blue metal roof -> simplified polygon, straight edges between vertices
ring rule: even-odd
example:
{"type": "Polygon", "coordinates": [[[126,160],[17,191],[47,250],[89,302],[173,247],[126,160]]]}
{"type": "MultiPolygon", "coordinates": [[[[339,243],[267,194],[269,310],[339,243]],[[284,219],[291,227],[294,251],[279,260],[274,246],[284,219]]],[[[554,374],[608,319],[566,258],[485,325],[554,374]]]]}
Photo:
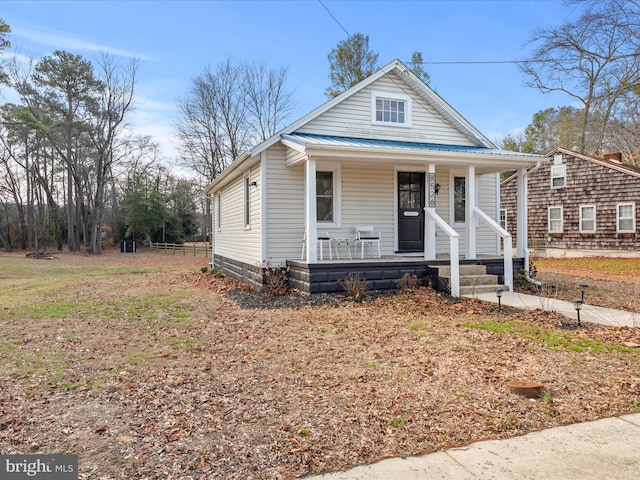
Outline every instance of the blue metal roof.
{"type": "Polygon", "coordinates": [[[465,153],[472,153],[500,155],[504,155],[530,157],[535,155],[497,149],[491,149],[486,147],[478,146],[451,145],[421,142],[402,141],[377,139],[367,139],[361,138],[294,133],[292,134],[283,134],[282,138],[304,145],[315,145],[364,147],[417,150],[430,151],[443,151],[465,153]]]}

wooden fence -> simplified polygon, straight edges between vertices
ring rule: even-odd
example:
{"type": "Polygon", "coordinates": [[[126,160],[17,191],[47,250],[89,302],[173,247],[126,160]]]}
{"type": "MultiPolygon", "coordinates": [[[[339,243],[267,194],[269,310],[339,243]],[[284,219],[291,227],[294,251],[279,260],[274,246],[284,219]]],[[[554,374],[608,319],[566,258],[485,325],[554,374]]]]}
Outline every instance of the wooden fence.
{"type": "Polygon", "coordinates": [[[167,254],[181,254],[184,256],[188,255],[199,256],[197,255],[210,257],[212,253],[211,245],[208,243],[195,243],[197,242],[180,244],[172,243],[154,243],[152,242],[150,246],[151,250],[155,249],[163,252],[167,254]]]}

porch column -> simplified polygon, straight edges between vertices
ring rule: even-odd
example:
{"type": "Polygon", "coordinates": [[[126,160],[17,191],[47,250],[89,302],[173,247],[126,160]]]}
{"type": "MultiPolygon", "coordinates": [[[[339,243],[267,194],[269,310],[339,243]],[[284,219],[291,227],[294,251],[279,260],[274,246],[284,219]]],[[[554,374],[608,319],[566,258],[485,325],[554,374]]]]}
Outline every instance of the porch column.
{"type": "MultiPolygon", "coordinates": [[[[436,260],[436,226],[432,215],[425,215],[425,228],[424,237],[425,241],[424,248],[424,256],[425,260],[436,260]]],[[[435,172],[436,164],[428,164],[428,203],[425,209],[435,214],[436,201],[435,198],[435,172]]]]}
{"type": "Polygon", "coordinates": [[[308,158],[305,164],[305,205],[306,257],[308,263],[317,263],[317,244],[316,189],[316,161],[308,158]]]}
{"type": "Polygon", "coordinates": [[[476,197],[476,184],[475,165],[469,165],[467,170],[466,185],[465,211],[466,225],[466,235],[467,239],[466,246],[466,253],[465,258],[470,259],[476,259],[476,221],[475,217],[476,197]]]}
{"type": "Polygon", "coordinates": [[[527,169],[520,169],[517,174],[517,199],[516,214],[517,218],[516,243],[516,256],[524,258],[525,272],[529,272],[528,230],[528,194],[527,169]]]}

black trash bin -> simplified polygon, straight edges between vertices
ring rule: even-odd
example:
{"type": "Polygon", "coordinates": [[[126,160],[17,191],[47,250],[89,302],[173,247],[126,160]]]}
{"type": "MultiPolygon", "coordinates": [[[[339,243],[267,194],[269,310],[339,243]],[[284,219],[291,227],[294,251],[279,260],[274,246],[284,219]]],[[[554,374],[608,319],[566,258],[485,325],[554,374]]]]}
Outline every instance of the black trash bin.
{"type": "Polygon", "coordinates": [[[134,240],[123,240],[121,244],[121,253],[135,253],[136,251],[136,245],[134,240]]]}

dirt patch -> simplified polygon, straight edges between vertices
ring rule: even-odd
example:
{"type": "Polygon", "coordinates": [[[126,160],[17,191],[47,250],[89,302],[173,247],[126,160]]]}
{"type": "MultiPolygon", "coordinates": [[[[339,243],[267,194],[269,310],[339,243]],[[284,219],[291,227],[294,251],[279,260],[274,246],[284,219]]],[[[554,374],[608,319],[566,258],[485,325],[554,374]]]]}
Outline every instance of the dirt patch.
{"type": "MultiPolygon", "coordinates": [[[[99,274],[70,294],[82,297],[82,309],[53,318],[22,317],[0,310],[3,334],[0,352],[0,453],[78,453],[81,479],[168,478],[287,479],[352,467],[388,457],[432,452],[485,439],[506,438],[545,428],[640,411],[639,354],[619,348],[627,341],[640,342],[637,329],[569,325],[562,316],[541,311],[498,310],[492,303],[452,299],[426,288],[390,295],[371,295],[357,302],[339,294],[308,297],[293,295],[283,299],[243,293],[238,283],[199,272],[202,260],[139,253],[102,257],[60,256],[57,262],[90,262],[93,269],[119,262],[129,266],[128,273],[99,274]],[[511,393],[506,386],[508,380],[531,380],[543,383],[544,397],[532,400],[511,393]],[[44,362],[42,371],[20,361],[44,362]]],[[[2,288],[12,288],[11,279],[2,279],[2,288]]]]}

